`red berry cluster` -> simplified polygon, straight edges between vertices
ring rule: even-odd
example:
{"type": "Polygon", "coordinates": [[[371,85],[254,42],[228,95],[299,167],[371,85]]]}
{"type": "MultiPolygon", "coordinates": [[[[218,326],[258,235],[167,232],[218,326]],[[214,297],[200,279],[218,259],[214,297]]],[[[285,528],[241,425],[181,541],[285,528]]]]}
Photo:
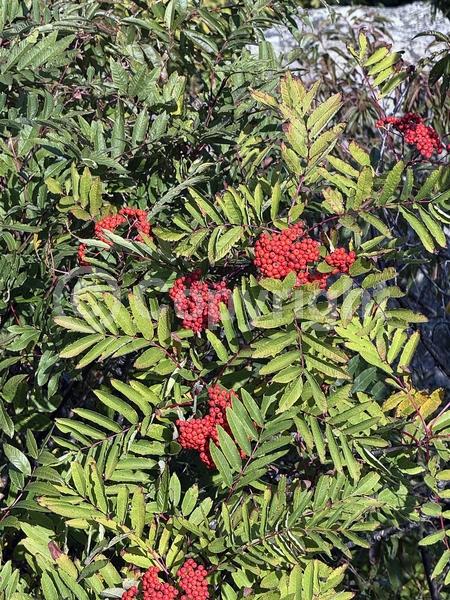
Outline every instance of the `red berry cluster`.
{"type": "Polygon", "coordinates": [[[329,275],[328,273],[319,273],[321,272],[312,273],[302,272],[297,275],[296,285],[300,286],[306,283],[317,283],[320,289],[326,289],[329,275]]]}
{"type": "MultiPolygon", "coordinates": [[[[102,219],[95,223],[95,236],[100,240],[111,246],[112,242],[104,235],[105,231],[114,231],[121,225],[128,224],[130,231],[133,227],[138,232],[134,239],[138,241],[142,241],[141,234],[149,235],[151,231],[151,226],[148,220],[148,214],[145,210],[130,208],[121,208],[119,213],[102,219]]],[[[78,251],[78,261],[81,266],[87,264],[85,259],[86,247],[84,244],[80,244],[78,251]]]]}
{"type": "Polygon", "coordinates": [[[108,245],[112,245],[112,242],[105,237],[104,232],[107,231],[114,231],[118,227],[126,222],[126,218],[120,214],[115,214],[101,219],[95,223],[95,236],[100,240],[108,244],[108,245]]]}
{"type": "Polygon", "coordinates": [[[225,281],[217,283],[212,283],[200,280],[201,275],[200,271],[196,271],[189,275],[178,278],[175,282],[169,293],[178,315],[183,321],[183,326],[197,333],[207,328],[209,324],[214,324],[220,322],[220,317],[219,306],[222,302],[226,304],[230,298],[231,292],[227,287],[225,281]]]}
{"type": "Polygon", "coordinates": [[[122,594],[122,600],[133,600],[138,593],[138,588],[135,586],[134,586],[130,588],[122,594]]]}
{"type": "Polygon", "coordinates": [[[178,590],[169,584],[160,580],[158,576],[159,571],[158,567],[150,567],[143,576],[142,581],[142,589],[143,593],[142,600],[155,600],[160,597],[163,600],[174,600],[178,595],[178,590]]]}
{"type": "Polygon", "coordinates": [[[77,257],[78,257],[78,261],[80,265],[86,265],[87,263],[85,259],[86,247],[86,245],[84,244],[80,244],[78,248],[77,257]]]}
{"type": "Polygon", "coordinates": [[[208,414],[201,418],[196,418],[189,420],[177,420],[176,424],[179,430],[179,436],[178,441],[183,448],[198,451],[202,462],[209,468],[214,468],[214,464],[209,451],[209,443],[212,439],[216,444],[218,440],[217,425],[221,425],[229,434],[230,432],[226,418],[226,411],[227,407],[231,406],[233,396],[235,395],[233,391],[228,391],[215,384],[208,389],[209,402],[208,400],[209,409],[208,414]]]}
{"type": "Polygon", "coordinates": [[[185,593],[181,596],[181,600],[208,600],[209,598],[208,587],[206,579],[207,573],[206,569],[201,565],[199,565],[192,559],[188,559],[178,571],[179,582],[179,586],[185,593]]]}
{"type": "Polygon", "coordinates": [[[126,222],[131,228],[135,228],[139,234],[134,238],[138,241],[142,239],[140,235],[142,233],[149,235],[151,228],[150,224],[148,221],[148,213],[144,210],[129,208],[122,208],[118,214],[103,218],[95,223],[95,234],[98,239],[110,245],[113,245],[104,235],[105,230],[109,231],[113,231],[126,222]]]}
{"type": "Polygon", "coordinates": [[[304,234],[303,223],[300,222],[279,233],[269,234],[264,233],[260,236],[255,245],[255,258],[254,262],[264,276],[279,279],[283,278],[293,271],[299,273],[305,270],[308,264],[317,261],[319,257],[319,243],[304,234]]]}
{"type": "MultiPolygon", "coordinates": [[[[159,571],[158,567],[150,567],[145,573],[142,578],[142,583],[141,587],[142,593],[141,600],[209,600],[208,586],[206,581],[207,573],[206,569],[201,565],[197,564],[193,559],[188,559],[181,567],[177,574],[179,579],[178,583],[181,591],[168,583],[162,581],[158,576],[159,571]]],[[[134,586],[122,594],[122,600],[133,600],[139,592],[138,587],[134,586]]]]}
{"type": "MultiPolygon", "coordinates": [[[[300,222],[279,233],[269,234],[264,233],[260,236],[255,245],[255,258],[254,262],[263,276],[280,279],[292,272],[297,273],[296,285],[300,286],[309,283],[317,282],[321,289],[326,289],[329,273],[314,272],[313,270],[320,257],[320,243],[305,234],[303,223],[300,222]]],[[[342,248],[337,248],[326,260],[330,265],[336,267],[332,274],[340,272],[346,272],[356,258],[355,252],[348,253],[342,248]]]]}
{"type": "Polygon", "coordinates": [[[433,127],[425,125],[423,118],[414,113],[408,113],[402,117],[388,117],[380,119],[376,122],[376,127],[380,128],[383,127],[391,126],[402,134],[406,143],[415,147],[424,159],[430,159],[434,153],[439,154],[444,148],[438,134],[433,127]]]}
{"type": "Polygon", "coordinates": [[[354,251],[348,252],[343,248],[337,248],[325,258],[326,261],[329,265],[335,267],[331,274],[343,273],[347,273],[352,265],[356,259],[356,255],[354,251]]]}

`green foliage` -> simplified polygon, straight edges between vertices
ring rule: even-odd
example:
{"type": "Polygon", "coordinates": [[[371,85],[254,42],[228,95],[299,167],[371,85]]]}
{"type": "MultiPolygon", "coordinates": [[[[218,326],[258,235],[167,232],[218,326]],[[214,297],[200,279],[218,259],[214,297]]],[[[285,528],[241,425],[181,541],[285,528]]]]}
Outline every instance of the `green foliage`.
{"type": "MultiPolygon", "coordinates": [[[[405,543],[418,585],[426,586],[423,564],[432,564],[431,580],[443,590],[450,582],[450,555],[447,532],[450,416],[442,390],[418,390],[410,370],[426,318],[406,304],[401,271],[438,258],[447,244],[446,229],[450,222],[448,164],[419,163],[409,151],[392,143],[377,152],[346,134],[346,96],[284,71],[262,31],[280,22],[294,28],[295,3],[246,1],[238,5],[170,1],[154,3],[2,2],[0,12],[3,44],[0,50],[1,174],[0,275],[0,419],[2,427],[2,476],[0,597],[9,600],[31,600],[120,598],[142,570],[156,564],[171,578],[189,555],[208,566],[210,597],[223,599],[318,600],[386,597],[403,587],[395,566],[404,557],[399,540],[405,543]],[[261,278],[253,266],[255,240],[264,232],[278,232],[301,219],[322,245],[318,272],[331,273],[324,254],[343,244],[358,255],[348,273],[334,275],[326,292],[313,283],[297,287],[293,273],[283,279],[261,278]],[[197,335],[182,326],[168,293],[175,279],[198,268],[212,281],[226,280],[233,300],[220,306],[220,322],[197,335]],[[208,446],[215,468],[209,469],[180,446],[178,421],[205,414],[206,389],[215,383],[235,392],[225,422],[208,446]],[[148,210],[153,233],[132,240],[127,233],[105,232],[106,243],[95,237],[93,223],[127,205],[148,210]],[[78,243],[85,245],[87,266],[77,267],[78,243]],[[387,564],[388,576],[378,574],[387,564]]],[[[361,34],[349,53],[355,72],[362,74],[378,108],[408,84],[399,56],[361,34]]],[[[417,599],[416,579],[401,592],[417,599]]]]}

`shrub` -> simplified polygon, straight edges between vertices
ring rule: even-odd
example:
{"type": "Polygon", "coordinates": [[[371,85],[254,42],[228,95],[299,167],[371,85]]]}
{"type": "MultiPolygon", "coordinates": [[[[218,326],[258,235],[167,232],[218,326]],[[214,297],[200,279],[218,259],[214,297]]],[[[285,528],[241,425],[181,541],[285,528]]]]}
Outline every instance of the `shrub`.
{"type": "Polygon", "coordinates": [[[423,114],[385,111],[392,97],[404,98],[411,75],[398,56],[361,33],[349,51],[353,67],[365,84],[374,118],[366,126],[378,144],[377,151],[351,139],[339,117],[346,98],[283,70],[263,36],[264,28],[281,23],[294,27],[295,2],[246,2],[238,5],[196,4],[173,0],[163,3],[7,3],[2,10],[3,44],[0,53],[2,97],[2,338],[0,412],[4,460],[0,591],[6,599],[192,598],[329,599],[398,597],[417,598],[421,587],[435,595],[450,579],[447,520],[449,414],[442,389],[423,390],[413,381],[410,367],[426,317],[409,309],[399,275],[424,261],[439,260],[447,245],[445,226],[450,224],[447,139],[423,114]]]}

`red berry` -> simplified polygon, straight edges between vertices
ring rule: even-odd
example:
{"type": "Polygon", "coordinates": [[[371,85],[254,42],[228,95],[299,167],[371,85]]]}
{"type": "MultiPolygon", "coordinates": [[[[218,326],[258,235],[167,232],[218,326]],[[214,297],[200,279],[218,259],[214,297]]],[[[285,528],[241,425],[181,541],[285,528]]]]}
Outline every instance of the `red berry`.
{"type": "Polygon", "coordinates": [[[95,234],[98,239],[112,246],[112,243],[104,236],[104,231],[113,231],[120,225],[126,222],[126,218],[119,214],[104,218],[95,223],[95,234]]]}
{"type": "MultiPolygon", "coordinates": [[[[263,276],[281,279],[293,271],[296,275],[296,287],[311,283],[317,283],[321,289],[326,289],[329,273],[313,272],[314,265],[320,260],[320,251],[319,242],[305,235],[301,222],[281,232],[269,235],[265,233],[260,236],[255,245],[255,257],[254,262],[263,276]]],[[[346,273],[357,257],[354,252],[347,253],[344,248],[338,248],[326,258],[326,262],[334,268],[331,274],[346,273]]]]}
{"type": "Polygon", "coordinates": [[[178,590],[169,584],[160,580],[158,576],[159,569],[156,567],[150,567],[142,577],[142,600],[155,600],[160,598],[162,600],[173,600],[179,597],[178,590]]]}
{"type": "Polygon", "coordinates": [[[348,253],[346,251],[344,248],[336,248],[331,254],[327,256],[325,260],[331,266],[335,267],[331,274],[343,273],[347,273],[349,269],[356,259],[356,254],[352,251],[348,253]]]}
{"type": "Polygon", "coordinates": [[[278,279],[282,279],[292,272],[298,273],[306,268],[308,264],[315,262],[319,259],[319,243],[304,234],[303,223],[300,222],[279,233],[269,235],[264,233],[260,236],[255,245],[255,256],[254,263],[258,268],[263,276],[278,279]]]}
{"type": "Polygon", "coordinates": [[[136,596],[138,592],[138,589],[135,585],[128,590],[126,591],[122,594],[122,600],[131,600],[136,596]]]}
{"type": "Polygon", "coordinates": [[[318,283],[320,289],[326,289],[327,285],[327,282],[329,274],[325,273],[316,273],[311,275],[309,275],[308,278],[308,283],[318,283]]]}
{"type": "Polygon", "coordinates": [[[402,117],[389,117],[377,120],[376,125],[378,128],[392,125],[398,132],[402,134],[406,143],[416,147],[417,151],[426,159],[430,159],[434,153],[439,154],[444,148],[438,134],[433,127],[425,125],[422,117],[414,113],[408,113],[402,117]]]}
{"type": "Polygon", "coordinates": [[[189,275],[181,277],[176,280],[169,293],[173,301],[177,313],[182,320],[183,326],[197,333],[207,328],[210,323],[213,324],[218,323],[220,319],[219,306],[222,302],[226,304],[230,298],[231,292],[226,286],[224,281],[217,283],[211,283],[200,280],[200,272],[197,271],[189,275]]]}
{"type": "Polygon", "coordinates": [[[143,210],[130,208],[121,208],[118,214],[103,218],[95,223],[95,234],[98,239],[110,245],[113,245],[104,235],[104,231],[114,231],[118,227],[126,223],[129,225],[130,229],[133,228],[139,233],[133,238],[141,242],[140,232],[149,235],[152,227],[148,221],[148,212],[143,210]]]}
{"type": "Polygon", "coordinates": [[[232,400],[235,393],[227,390],[218,385],[214,385],[208,389],[209,403],[209,410],[207,415],[201,418],[195,418],[188,420],[177,420],[176,424],[179,430],[179,436],[178,441],[183,448],[198,451],[201,461],[209,468],[214,468],[214,463],[210,454],[209,447],[210,439],[217,443],[218,439],[217,425],[221,425],[231,436],[231,432],[226,417],[226,409],[231,406],[232,400]]]}
{"type": "Polygon", "coordinates": [[[83,266],[88,264],[85,259],[86,247],[86,245],[84,244],[80,244],[78,248],[78,250],[77,255],[79,264],[83,266]]]}
{"type": "MultiPolygon", "coordinates": [[[[139,597],[143,600],[209,600],[208,586],[206,581],[207,573],[205,567],[196,563],[193,559],[188,559],[180,568],[177,574],[179,586],[183,592],[171,585],[161,580],[158,575],[159,571],[158,567],[150,567],[144,574],[141,581],[141,587],[142,595],[139,597]]],[[[138,588],[134,586],[122,594],[122,600],[133,600],[139,592],[138,588]]]]}
{"type": "Polygon", "coordinates": [[[192,559],[188,559],[178,571],[179,585],[181,589],[185,592],[182,596],[180,600],[207,600],[210,598],[206,579],[207,575],[207,571],[203,566],[199,565],[192,559]]]}

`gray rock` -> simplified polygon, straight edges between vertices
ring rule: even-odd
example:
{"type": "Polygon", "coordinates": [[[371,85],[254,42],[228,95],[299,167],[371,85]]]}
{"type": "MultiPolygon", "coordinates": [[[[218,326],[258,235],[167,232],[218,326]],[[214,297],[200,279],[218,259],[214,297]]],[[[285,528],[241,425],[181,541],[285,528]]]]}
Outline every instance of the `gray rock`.
{"type": "Polygon", "coordinates": [[[316,42],[320,52],[328,52],[337,62],[342,63],[343,59],[338,50],[346,52],[345,45],[349,38],[347,32],[365,27],[370,28],[375,27],[380,38],[392,44],[394,50],[404,50],[404,58],[407,62],[415,63],[440,47],[436,44],[430,45],[433,40],[430,36],[413,39],[417,34],[429,30],[436,30],[450,35],[450,20],[445,17],[442,12],[434,11],[429,2],[418,1],[405,5],[391,8],[385,7],[333,7],[317,9],[305,9],[300,12],[297,20],[298,30],[294,36],[287,28],[279,27],[268,30],[265,36],[273,45],[276,52],[285,56],[302,44],[302,39],[310,34],[317,35],[316,42]]]}

